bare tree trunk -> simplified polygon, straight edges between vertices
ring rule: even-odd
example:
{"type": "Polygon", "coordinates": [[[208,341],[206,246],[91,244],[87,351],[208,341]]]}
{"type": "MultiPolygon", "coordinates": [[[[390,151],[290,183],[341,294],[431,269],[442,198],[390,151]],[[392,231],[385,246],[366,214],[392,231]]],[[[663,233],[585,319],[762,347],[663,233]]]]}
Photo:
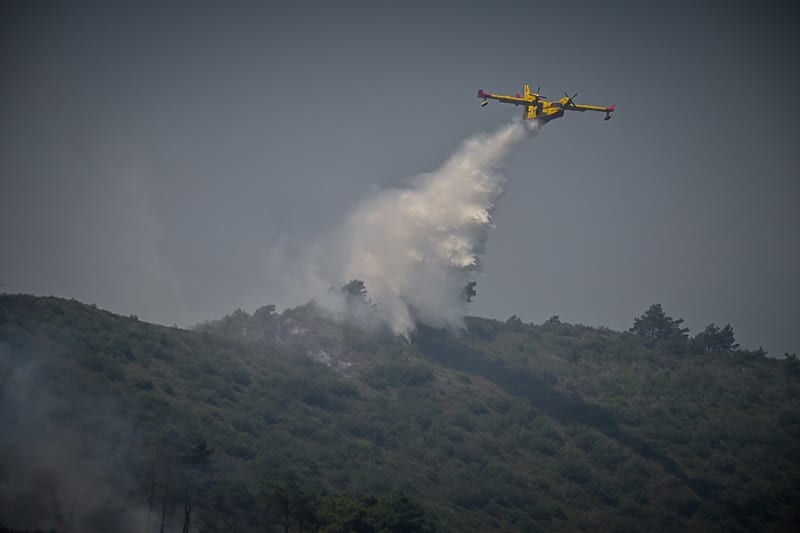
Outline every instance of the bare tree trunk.
{"type": "Polygon", "coordinates": [[[161,522],[160,533],[164,533],[165,519],[167,506],[168,492],[168,485],[165,481],[164,496],[162,511],[162,517],[161,522]]]}
{"type": "Polygon", "coordinates": [[[150,522],[153,505],[154,501],[155,483],[155,474],[156,464],[158,456],[158,449],[157,445],[154,445],[153,459],[151,467],[151,481],[149,497],[148,502],[148,511],[146,525],[146,533],[150,533],[150,522]]]}
{"type": "Polygon", "coordinates": [[[66,533],[71,526],[75,511],[80,490],[82,485],[83,479],[84,470],[82,470],[75,491],[67,520],[63,530],[66,533]]]}
{"type": "Polygon", "coordinates": [[[187,483],[187,485],[184,506],[184,516],[183,533],[189,533],[189,526],[191,518],[191,512],[192,506],[190,496],[189,488],[187,483]]]}
{"type": "Polygon", "coordinates": [[[66,527],[63,515],[61,511],[61,506],[59,501],[58,496],[54,491],[52,495],[53,512],[55,517],[56,522],[58,526],[58,531],[65,533],[66,531],[66,527]]]}

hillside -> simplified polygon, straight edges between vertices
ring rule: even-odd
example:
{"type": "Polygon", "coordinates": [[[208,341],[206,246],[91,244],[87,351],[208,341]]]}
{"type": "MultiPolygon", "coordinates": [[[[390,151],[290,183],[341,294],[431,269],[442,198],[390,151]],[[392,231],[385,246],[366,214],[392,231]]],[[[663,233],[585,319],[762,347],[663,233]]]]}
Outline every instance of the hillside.
{"type": "Polygon", "coordinates": [[[380,331],[367,332],[335,321],[309,304],[279,314],[269,305],[251,315],[241,311],[191,330],[157,326],[70,300],[4,294],[0,298],[0,452],[0,526],[21,530],[96,531],[158,531],[163,519],[166,531],[179,531],[189,513],[193,531],[245,531],[298,530],[473,531],[797,530],[800,520],[800,370],[796,358],[769,359],[760,351],[692,349],[693,345],[559,322],[556,317],[541,325],[468,318],[468,331],[460,335],[422,327],[408,340],[380,331]]]}

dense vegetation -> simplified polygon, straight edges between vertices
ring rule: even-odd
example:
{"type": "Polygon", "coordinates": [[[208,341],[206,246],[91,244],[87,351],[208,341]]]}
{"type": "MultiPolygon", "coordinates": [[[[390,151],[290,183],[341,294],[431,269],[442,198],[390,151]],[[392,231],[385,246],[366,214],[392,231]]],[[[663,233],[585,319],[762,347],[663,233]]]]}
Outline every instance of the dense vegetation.
{"type": "Polygon", "coordinates": [[[421,327],[409,341],[380,330],[368,332],[333,320],[310,304],[278,314],[271,305],[250,314],[241,311],[190,331],[164,327],[109,313],[75,301],[4,294],[0,298],[0,453],[0,524],[10,528],[89,531],[177,531],[189,523],[192,531],[349,531],[582,530],[625,531],[691,529],[707,531],[795,530],[800,522],[800,365],[794,355],[775,360],[737,347],[731,327],[711,325],[693,338],[657,304],[635,320],[631,331],[623,333],[563,323],[556,316],[541,325],[470,318],[462,335],[421,327]]]}

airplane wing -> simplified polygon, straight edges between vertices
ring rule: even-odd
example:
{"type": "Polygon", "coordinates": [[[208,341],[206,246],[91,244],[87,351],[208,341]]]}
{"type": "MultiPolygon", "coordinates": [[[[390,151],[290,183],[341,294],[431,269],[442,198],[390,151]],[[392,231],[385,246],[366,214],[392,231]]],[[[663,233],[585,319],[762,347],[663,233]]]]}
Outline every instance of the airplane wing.
{"type": "Polygon", "coordinates": [[[608,106],[599,106],[580,104],[573,104],[575,103],[565,106],[566,109],[576,111],[591,111],[608,112],[612,112],[616,109],[614,105],[608,106]]]}
{"type": "Polygon", "coordinates": [[[477,97],[485,100],[490,99],[497,100],[503,102],[516,104],[521,105],[530,105],[530,101],[520,96],[515,96],[495,94],[484,92],[482,89],[478,91],[477,97]]]}
{"type": "Polygon", "coordinates": [[[611,113],[615,111],[616,105],[604,106],[598,106],[582,104],[575,104],[572,100],[572,98],[567,95],[566,97],[559,100],[559,103],[564,110],[577,111],[583,112],[586,111],[594,111],[603,112],[607,115],[603,119],[607,121],[611,118],[611,113]]]}

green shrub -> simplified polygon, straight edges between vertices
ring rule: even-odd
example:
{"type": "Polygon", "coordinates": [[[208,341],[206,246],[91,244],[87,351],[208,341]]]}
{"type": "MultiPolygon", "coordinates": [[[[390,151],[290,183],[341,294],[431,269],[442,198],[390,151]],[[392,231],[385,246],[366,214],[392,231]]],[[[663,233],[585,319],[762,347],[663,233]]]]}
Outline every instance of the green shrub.
{"type": "Polygon", "coordinates": [[[394,387],[403,386],[416,387],[424,385],[433,381],[434,377],[432,369],[427,365],[421,363],[403,364],[395,363],[373,367],[362,375],[362,380],[373,389],[378,390],[382,390],[388,387],[394,387]]]}

